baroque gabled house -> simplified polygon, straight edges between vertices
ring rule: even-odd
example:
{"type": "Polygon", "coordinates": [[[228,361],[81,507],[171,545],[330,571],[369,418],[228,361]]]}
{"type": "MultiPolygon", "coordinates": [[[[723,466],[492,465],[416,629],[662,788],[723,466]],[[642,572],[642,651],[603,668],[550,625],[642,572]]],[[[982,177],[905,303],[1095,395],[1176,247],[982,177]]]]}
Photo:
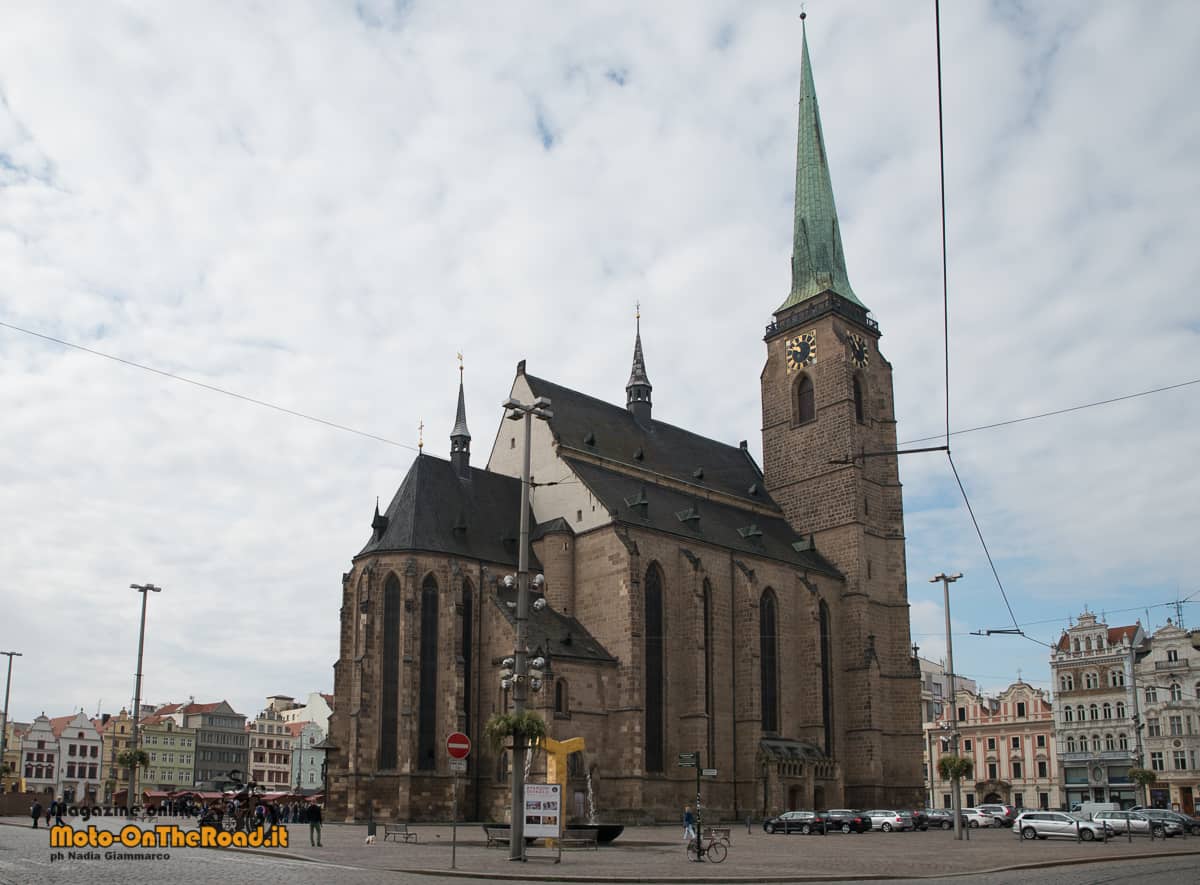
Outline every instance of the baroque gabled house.
{"type": "MultiPolygon", "coordinates": [[[[530,699],[556,740],[583,737],[586,751],[568,761],[568,816],[583,816],[589,795],[608,820],[675,820],[682,797],[695,790],[694,770],[676,766],[677,754],[699,752],[705,768],[704,805],[725,817],[800,807],[913,805],[921,800],[920,677],[910,640],[901,493],[896,458],[861,455],[896,449],[891,367],[879,349],[880,327],[849,284],[807,44],[803,41],[791,287],[765,330],[766,360],[760,381],[764,464],[760,469],[746,446],[711,440],[657,418],[639,328],[623,407],[576,391],[517,367],[510,395],[521,402],[550,399],[554,416],[531,426],[531,567],[546,577],[529,622],[529,652],[546,659],[544,685],[530,699]]],[[[332,818],[444,819],[450,810],[452,778],[443,746],[446,734],[463,730],[475,743],[460,809],[476,819],[502,819],[508,806],[507,754],[490,752],[480,739],[483,723],[512,702],[498,680],[501,661],[514,650],[516,594],[502,580],[516,570],[524,437],[517,423],[501,420],[485,469],[472,466],[462,379],[448,461],[420,453],[384,512],[376,508],[369,538],[343,577],[327,800],[332,818]]]]}
{"type": "Polygon", "coordinates": [[[1188,814],[1195,814],[1197,792],[1200,788],[1200,637],[1200,631],[1188,631],[1168,619],[1166,625],[1156,630],[1136,656],[1135,666],[1136,684],[1144,731],[1143,766],[1157,773],[1157,782],[1149,787],[1149,796],[1139,796],[1137,800],[1162,808],[1178,808],[1188,814]]]}

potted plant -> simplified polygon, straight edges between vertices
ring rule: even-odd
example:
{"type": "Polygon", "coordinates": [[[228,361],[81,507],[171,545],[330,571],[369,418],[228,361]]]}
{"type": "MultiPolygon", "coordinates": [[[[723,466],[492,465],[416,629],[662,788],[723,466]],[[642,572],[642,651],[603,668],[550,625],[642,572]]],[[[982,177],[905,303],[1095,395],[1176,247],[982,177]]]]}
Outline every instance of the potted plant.
{"type": "Polygon", "coordinates": [[[485,739],[494,750],[500,750],[510,742],[514,745],[529,746],[535,745],[546,736],[546,721],[532,710],[519,713],[498,713],[493,715],[485,725],[483,732],[485,739]]]}

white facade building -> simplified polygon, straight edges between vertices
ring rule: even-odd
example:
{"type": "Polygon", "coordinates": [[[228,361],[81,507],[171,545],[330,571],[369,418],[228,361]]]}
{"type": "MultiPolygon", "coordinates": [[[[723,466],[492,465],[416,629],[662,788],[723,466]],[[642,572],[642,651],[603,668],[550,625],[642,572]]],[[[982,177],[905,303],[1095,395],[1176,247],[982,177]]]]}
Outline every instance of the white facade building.
{"type": "MultiPolygon", "coordinates": [[[[1200,631],[1186,631],[1168,620],[1167,624],[1153,633],[1147,647],[1136,656],[1136,680],[1144,727],[1142,767],[1155,771],[1159,779],[1149,790],[1149,804],[1164,808],[1178,807],[1184,813],[1193,814],[1200,782],[1200,689],[1200,631]]],[[[1139,803],[1147,798],[1139,795],[1139,803]]]]}

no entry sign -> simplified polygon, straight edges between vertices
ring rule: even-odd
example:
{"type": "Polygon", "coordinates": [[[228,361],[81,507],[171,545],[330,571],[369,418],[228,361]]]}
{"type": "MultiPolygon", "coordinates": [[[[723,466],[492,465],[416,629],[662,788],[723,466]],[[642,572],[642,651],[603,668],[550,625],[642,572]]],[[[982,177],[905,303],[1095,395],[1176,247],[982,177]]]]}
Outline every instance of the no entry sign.
{"type": "Polygon", "coordinates": [[[456,732],[449,735],[446,740],[446,746],[448,754],[455,759],[464,759],[469,755],[471,747],[470,739],[463,733],[456,732]]]}

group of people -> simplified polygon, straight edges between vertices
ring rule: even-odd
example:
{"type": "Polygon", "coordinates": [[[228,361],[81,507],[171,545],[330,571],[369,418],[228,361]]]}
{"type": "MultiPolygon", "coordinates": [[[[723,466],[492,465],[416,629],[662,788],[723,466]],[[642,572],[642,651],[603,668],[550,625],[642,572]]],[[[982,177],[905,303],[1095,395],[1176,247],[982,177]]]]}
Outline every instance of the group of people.
{"type": "Polygon", "coordinates": [[[258,800],[251,806],[248,800],[231,799],[223,806],[216,802],[205,805],[198,814],[198,826],[220,826],[223,816],[231,817],[247,829],[260,829],[266,832],[281,824],[296,823],[309,823],[310,844],[314,847],[321,847],[321,827],[323,820],[321,806],[316,803],[293,802],[280,804],[258,800]]]}
{"type": "Polygon", "coordinates": [[[66,813],[66,804],[60,799],[53,799],[48,806],[43,807],[39,801],[35,799],[31,806],[32,827],[36,829],[40,820],[44,814],[46,826],[50,827],[52,817],[56,825],[63,825],[62,815],[66,813]]]}

